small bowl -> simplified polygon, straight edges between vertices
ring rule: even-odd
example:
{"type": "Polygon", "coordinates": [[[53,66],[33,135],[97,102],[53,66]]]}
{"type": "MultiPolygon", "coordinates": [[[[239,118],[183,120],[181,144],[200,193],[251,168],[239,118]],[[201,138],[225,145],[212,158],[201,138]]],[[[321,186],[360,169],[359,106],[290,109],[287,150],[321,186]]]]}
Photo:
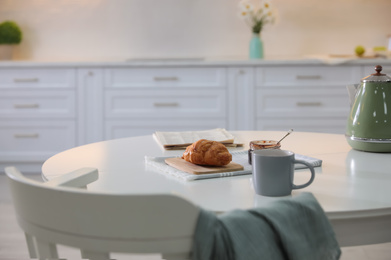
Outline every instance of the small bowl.
{"type": "Polygon", "coordinates": [[[251,166],[252,163],[252,152],[253,150],[270,149],[280,149],[281,145],[282,144],[277,142],[279,141],[271,140],[253,140],[255,141],[251,141],[249,145],[250,147],[250,149],[248,151],[248,161],[251,166]]]}

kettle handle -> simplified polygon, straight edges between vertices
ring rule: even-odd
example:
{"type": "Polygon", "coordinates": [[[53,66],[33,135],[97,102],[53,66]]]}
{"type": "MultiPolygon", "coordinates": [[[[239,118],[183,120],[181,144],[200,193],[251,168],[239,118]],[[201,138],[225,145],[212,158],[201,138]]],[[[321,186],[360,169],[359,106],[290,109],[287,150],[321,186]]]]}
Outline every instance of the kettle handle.
{"type": "Polygon", "coordinates": [[[350,106],[351,108],[354,103],[354,101],[355,101],[359,86],[361,85],[359,84],[350,84],[352,85],[347,85],[346,87],[348,92],[350,104],[350,106]]]}

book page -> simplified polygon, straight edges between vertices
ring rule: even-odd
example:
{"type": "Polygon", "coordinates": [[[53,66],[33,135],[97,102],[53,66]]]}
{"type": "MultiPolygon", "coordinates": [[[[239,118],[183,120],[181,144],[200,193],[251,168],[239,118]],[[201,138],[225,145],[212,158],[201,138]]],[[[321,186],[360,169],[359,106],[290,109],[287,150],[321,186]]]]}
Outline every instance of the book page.
{"type": "Polygon", "coordinates": [[[224,143],[233,143],[235,137],[224,129],[218,128],[216,129],[207,130],[201,131],[197,131],[175,132],[155,132],[155,136],[159,143],[165,147],[176,146],[180,146],[189,145],[201,139],[204,139],[216,141],[224,143]]]}

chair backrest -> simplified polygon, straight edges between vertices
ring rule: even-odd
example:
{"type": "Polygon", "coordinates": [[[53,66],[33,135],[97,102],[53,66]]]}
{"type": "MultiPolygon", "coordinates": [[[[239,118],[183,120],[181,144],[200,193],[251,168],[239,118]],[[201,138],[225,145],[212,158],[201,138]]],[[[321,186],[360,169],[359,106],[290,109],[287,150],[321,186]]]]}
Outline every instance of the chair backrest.
{"type": "Polygon", "coordinates": [[[25,178],[15,167],[7,167],[6,172],[8,178],[18,222],[21,227],[25,232],[28,246],[31,257],[58,257],[54,244],[61,244],[82,249],[82,257],[101,259],[108,257],[108,252],[143,253],[160,253],[167,256],[174,255],[189,255],[191,248],[196,224],[200,209],[186,200],[176,196],[167,194],[145,195],[115,194],[98,193],[78,188],[64,187],[65,186],[84,186],[88,183],[80,184],[80,180],[84,178],[84,182],[89,182],[97,177],[97,169],[83,169],[77,172],[70,173],[71,177],[62,177],[62,180],[54,180],[47,183],[41,183],[25,178]],[[94,173],[96,177],[90,177],[94,173]]]}

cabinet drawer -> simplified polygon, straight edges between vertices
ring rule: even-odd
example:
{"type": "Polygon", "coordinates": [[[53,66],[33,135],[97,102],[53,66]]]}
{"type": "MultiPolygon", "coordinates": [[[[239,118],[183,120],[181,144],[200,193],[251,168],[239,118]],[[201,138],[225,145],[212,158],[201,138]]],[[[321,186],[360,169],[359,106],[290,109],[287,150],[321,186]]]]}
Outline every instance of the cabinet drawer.
{"type": "Polygon", "coordinates": [[[305,132],[319,132],[328,133],[345,134],[346,124],[347,120],[345,118],[323,119],[313,118],[302,119],[292,118],[286,118],[282,119],[257,119],[256,130],[267,131],[286,131],[293,128],[296,132],[300,131],[305,132]]]}
{"type": "Polygon", "coordinates": [[[9,157],[22,156],[36,156],[44,154],[48,155],[56,153],[75,146],[76,144],[76,140],[75,123],[72,121],[50,121],[39,120],[35,121],[4,121],[0,122],[0,155],[1,160],[9,160],[9,157]]]}
{"type": "MultiPolygon", "coordinates": [[[[375,68],[376,65],[371,65],[373,66],[365,66],[364,69],[364,73],[363,77],[369,76],[371,74],[376,73],[375,68]]],[[[381,73],[386,74],[391,77],[391,65],[382,65],[382,69],[381,73]]],[[[360,83],[360,79],[356,81],[358,82],[356,83],[360,83]]],[[[380,66],[381,65],[381,61],[379,61],[380,66]]]]}
{"type": "Polygon", "coordinates": [[[225,85],[226,77],[226,72],[224,68],[185,68],[171,67],[169,68],[125,68],[107,69],[105,72],[105,86],[108,87],[120,88],[127,87],[153,87],[158,86],[181,87],[220,87],[225,85]]]}
{"type": "Polygon", "coordinates": [[[356,83],[360,77],[360,67],[355,67],[333,66],[333,67],[318,65],[312,66],[276,66],[260,68],[256,68],[256,86],[309,86],[313,87],[329,85],[344,85],[356,83]]]}
{"type": "Polygon", "coordinates": [[[4,90],[0,90],[0,118],[22,118],[20,117],[37,118],[54,117],[71,118],[75,117],[75,92],[72,90],[55,90],[51,91],[47,90],[46,91],[38,90],[10,90],[12,91],[4,90]]]}
{"type": "Polygon", "coordinates": [[[350,109],[347,91],[343,88],[333,88],[329,87],[324,89],[264,89],[258,88],[256,92],[256,117],[285,117],[289,116],[298,118],[303,117],[338,117],[345,116],[347,117],[350,109]]]}
{"type": "Polygon", "coordinates": [[[201,91],[193,89],[181,90],[175,91],[171,89],[162,90],[156,89],[137,90],[107,91],[105,95],[105,113],[107,118],[128,117],[142,118],[146,117],[153,118],[176,118],[199,117],[205,118],[218,117],[225,117],[226,113],[226,94],[224,90],[207,90],[201,91]]]}
{"type": "Polygon", "coordinates": [[[185,120],[170,120],[170,121],[158,119],[159,120],[129,120],[125,121],[113,120],[108,120],[105,125],[105,139],[107,140],[111,139],[135,136],[148,135],[152,135],[156,131],[191,131],[204,130],[218,128],[227,128],[227,124],[226,120],[222,119],[185,120]]]}
{"type": "Polygon", "coordinates": [[[35,69],[31,68],[5,69],[1,68],[0,71],[0,88],[66,88],[75,88],[75,69],[63,69],[53,68],[35,69]]]}

